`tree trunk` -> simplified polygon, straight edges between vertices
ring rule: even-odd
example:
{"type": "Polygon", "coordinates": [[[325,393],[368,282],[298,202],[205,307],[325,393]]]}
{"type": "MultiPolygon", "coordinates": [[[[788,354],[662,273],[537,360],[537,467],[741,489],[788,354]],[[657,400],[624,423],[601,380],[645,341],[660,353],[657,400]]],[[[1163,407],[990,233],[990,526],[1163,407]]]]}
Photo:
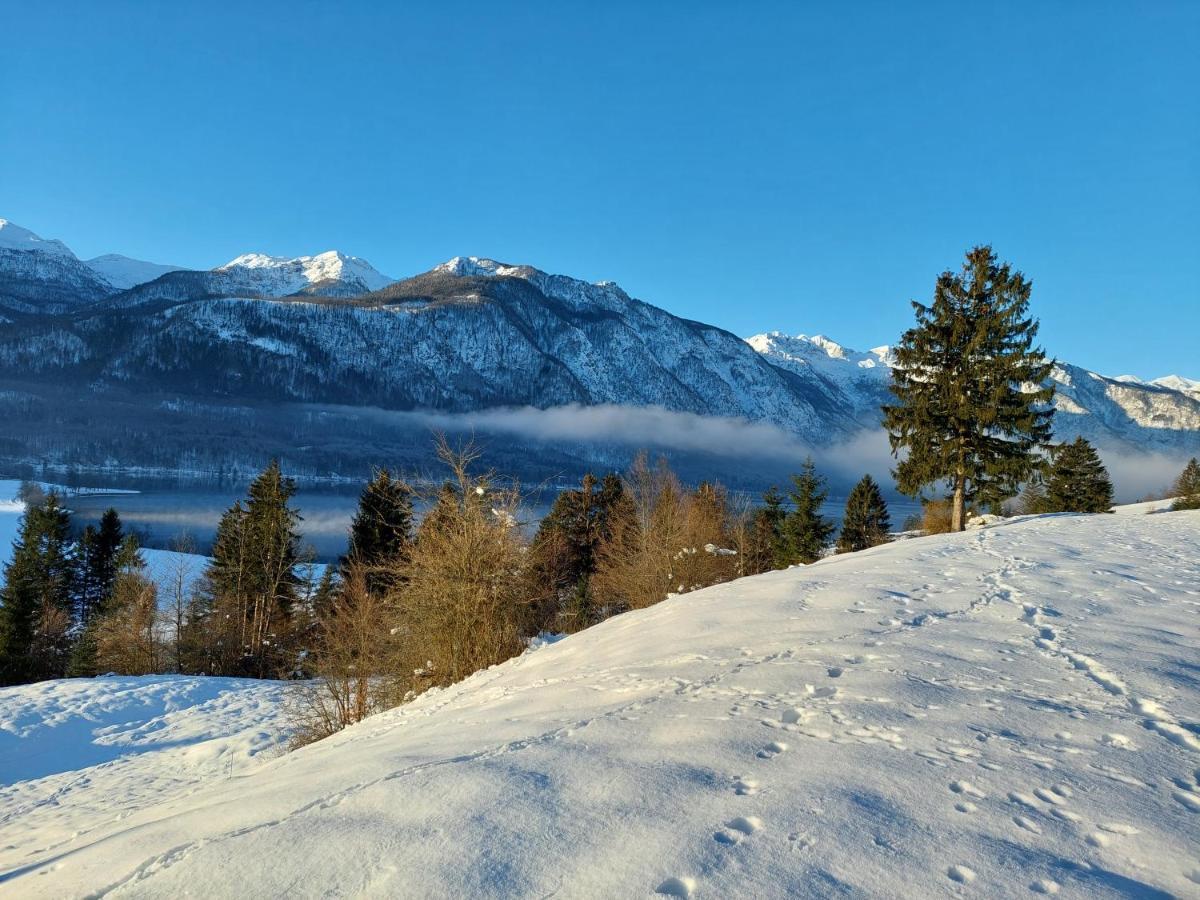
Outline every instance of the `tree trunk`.
{"type": "Polygon", "coordinates": [[[956,478],[952,504],[952,520],[951,531],[956,532],[962,532],[965,528],[965,480],[961,474],[956,478]]]}

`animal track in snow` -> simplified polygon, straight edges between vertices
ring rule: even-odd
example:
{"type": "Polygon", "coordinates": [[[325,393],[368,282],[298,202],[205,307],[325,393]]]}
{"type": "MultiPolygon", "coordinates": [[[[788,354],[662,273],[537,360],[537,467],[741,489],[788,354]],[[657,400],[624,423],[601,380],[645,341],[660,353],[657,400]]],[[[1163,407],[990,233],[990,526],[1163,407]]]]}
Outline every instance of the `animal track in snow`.
{"type": "Polygon", "coordinates": [[[1036,893],[1050,895],[1057,894],[1060,888],[1058,883],[1049,879],[1040,879],[1030,884],[1030,890],[1036,893]]]}
{"type": "Polygon", "coordinates": [[[758,751],[757,756],[762,759],[771,759],[777,755],[787,751],[788,745],[782,742],[774,741],[767,744],[765,747],[758,751]]]}
{"type": "Polygon", "coordinates": [[[1178,790],[1172,792],[1172,797],[1179,803],[1184,806],[1192,812],[1200,813],[1200,795],[1188,791],[1178,790]]]}
{"type": "Polygon", "coordinates": [[[956,811],[967,814],[974,813],[978,808],[975,804],[969,801],[961,801],[953,805],[956,811]]]}

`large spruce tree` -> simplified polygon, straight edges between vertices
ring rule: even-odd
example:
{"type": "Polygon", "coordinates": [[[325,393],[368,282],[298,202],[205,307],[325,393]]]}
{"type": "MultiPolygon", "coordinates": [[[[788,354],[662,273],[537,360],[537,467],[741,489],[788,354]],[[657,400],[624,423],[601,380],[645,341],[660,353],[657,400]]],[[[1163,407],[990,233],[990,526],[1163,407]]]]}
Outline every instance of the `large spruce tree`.
{"type": "Polygon", "coordinates": [[[895,473],[900,491],[915,497],[928,485],[944,481],[952,492],[952,530],[963,530],[967,503],[994,505],[1014,494],[1037,464],[1037,451],[1050,440],[1053,388],[1046,383],[1053,365],[1034,344],[1039,324],[1028,314],[1031,283],[1007,264],[1000,264],[988,245],[969,250],[961,273],[946,271],[937,278],[933,303],[929,307],[914,301],[917,325],[904,334],[897,349],[891,389],[896,403],[882,407],[893,453],[901,457],[895,473]]]}
{"type": "Polygon", "coordinates": [[[877,482],[868,473],[853,488],[847,500],[837,547],[839,553],[851,552],[865,549],[888,542],[891,524],[887,505],[877,482]]]}
{"type": "Polygon", "coordinates": [[[387,571],[403,560],[413,540],[413,490],[404,480],[393,477],[387,468],[377,471],[360,495],[357,509],[351,524],[348,552],[345,561],[346,566],[359,566],[364,575],[366,588],[379,595],[385,593],[391,581],[387,571]]]}
{"type": "Polygon", "coordinates": [[[1200,462],[1194,456],[1186,466],[1174,484],[1172,492],[1175,498],[1171,508],[1175,510],[1200,509],[1200,462]]]}
{"type": "Polygon", "coordinates": [[[27,507],[13,549],[12,557],[4,571],[4,583],[0,591],[0,683],[13,684],[62,676],[66,669],[72,614],[75,574],[74,548],[70,538],[70,519],[57,494],[51,491],[40,504],[27,507]]]}
{"type": "Polygon", "coordinates": [[[808,564],[820,559],[834,531],[833,523],[821,515],[820,510],[828,495],[824,478],[816,474],[814,461],[810,457],[804,464],[799,474],[793,476],[793,485],[790,495],[793,506],[784,523],[785,559],[789,564],[797,562],[808,564]]]}
{"type": "Polygon", "coordinates": [[[1045,512],[1070,512],[1099,513],[1108,512],[1112,506],[1113,488],[1106,469],[1093,446],[1084,437],[1078,437],[1075,441],[1055,448],[1045,488],[1045,494],[1042,505],[1045,512]]]}

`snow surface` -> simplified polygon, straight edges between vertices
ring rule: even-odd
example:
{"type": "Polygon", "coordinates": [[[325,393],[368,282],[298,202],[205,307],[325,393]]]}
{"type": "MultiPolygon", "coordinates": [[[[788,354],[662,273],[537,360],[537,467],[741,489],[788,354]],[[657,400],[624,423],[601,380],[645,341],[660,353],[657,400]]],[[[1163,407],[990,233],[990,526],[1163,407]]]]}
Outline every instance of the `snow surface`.
{"type": "Polygon", "coordinates": [[[547,897],[829,897],[1024,897],[1032,892],[1078,898],[1200,895],[1200,691],[1195,673],[1200,605],[1200,512],[1026,517],[966,533],[911,540],[683,595],[550,644],[294,753],[223,776],[202,774],[225,726],[235,730],[235,747],[264,747],[277,720],[278,684],[246,685],[242,699],[203,703],[157,728],[157,685],[216,684],[215,678],[59,682],[0,690],[0,716],[19,747],[3,759],[54,758],[56,727],[78,754],[5,789],[0,799],[0,891],[23,897],[118,896],[262,896],[547,897]],[[146,714],[115,732],[131,754],[114,758],[103,737],[149,691],[146,714]],[[228,707],[263,700],[256,727],[228,707]],[[120,709],[107,684],[131,683],[120,709]],[[96,725],[82,721],[94,694],[96,725]]]}
{"type": "Polygon", "coordinates": [[[118,254],[106,254],[85,261],[85,264],[115,287],[124,290],[153,280],[169,272],[182,271],[184,267],[138,260],[118,254]]]}

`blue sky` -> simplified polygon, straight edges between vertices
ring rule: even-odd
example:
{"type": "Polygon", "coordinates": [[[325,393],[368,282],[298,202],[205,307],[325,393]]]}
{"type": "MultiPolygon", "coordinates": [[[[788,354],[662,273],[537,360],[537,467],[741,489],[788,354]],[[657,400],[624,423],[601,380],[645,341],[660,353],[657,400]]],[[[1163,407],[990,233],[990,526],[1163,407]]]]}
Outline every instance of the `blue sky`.
{"type": "Polygon", "coordinates": [[[7,4],[0,39],[0,214],[89,256],[109,251],[204,268],[250,250],[289,255],[343,248],[393,276],[411,275],[456,254],[484,255],[595,280],[611,278],[642,299],[745,335],[759,331],[822,332],[859,349],[893,340],[911,321],[910,298],[928,300],[935,276],[975,243],[988,242],[1032,278],[1044,344],[1053,355],[1111,374],[1200,376],[1200,3],[621,3],[473,4],[103,3],[7,4]]]}

